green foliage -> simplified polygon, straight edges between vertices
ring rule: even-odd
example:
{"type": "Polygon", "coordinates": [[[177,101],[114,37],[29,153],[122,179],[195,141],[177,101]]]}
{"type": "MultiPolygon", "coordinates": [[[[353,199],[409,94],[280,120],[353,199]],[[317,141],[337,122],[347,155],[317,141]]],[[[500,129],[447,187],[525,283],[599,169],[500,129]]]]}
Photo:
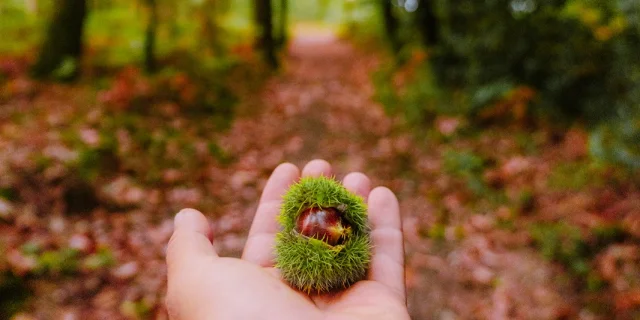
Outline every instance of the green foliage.
{"type": "Polygon", "coordinates": [[[488,108],[503,104],[503,112],[516,108],[513,104],[504,104],[518,88],[530,88],[532,95],[517,106],[528,117],[535,115],[550,119],[555,123],[569,123],[576,120],[584,120],[595,129],[591,138],[591,151],[596,158],[637,170],[640,166],[640,152],[637,147],[640,129],[640,58],[640,2],[631,0],[606,1],[596,0],[555,0],[551,1],[507,0],[482,1],[466,0],[454,4],[446,0],[431,1],[435,8],[438,31],[438,42],[426,48],[428,68],[404,56],[422,46],[416,27],[417,15],[397,9],[396,14],[401,21],[403,42],[408,44],[398,53],[406,66],[395,67],[384,65],[374,77],[378,98],[391,114],[403,114],[408,122],[424,126],[439,114],[456,112],[464,114],[475,120],[488,108]],[[407,74],[405,67],[416,73],[398,88],[389,79],[407,74]]]}
{"type": "Polygon", "coordinates": [[[589,249],[581,230],[578,228],[565,223],[540,223],[533,226],[530,231],[531,236],[544,257],[552,261],[556,261],[562,264],[566,267],[574,274],[581,276],[588,274],[589,270],[589,249]]]}
{"type": "Polygon", "coordinates": [[[317,20],[329,23],[339,23],[342,18],[342,7],[343,3],[341,1],[321,0],[317,0],[315,1],[290,1],[290,14],[294,21],[312,21],[317,20]]]}
{"type": "Polygon", "coordinates": [[[591,154],[597,159],[604,161],[622,165],[633,170],[640,170],[640,111],[636,115],[632,115],[628,117],[622,117],[612,121],[602,124],[591,133],[589,141],[589,149],[591,154]]]}
{"type": "Polygon", "coordinates": [[[592,235],[594,239],[593,245],[598,251],[602,248],[606,248],[609,244],[623,242],[628,235],[620,225],[616,224],[612,224],[610,225],[605,225],[595,226],[591,231],[592,235]]]}
{"type": "Polygon", "coordinates": [[[430,238],[436,240],[443,240],[445,239],[446,231],[446,225],[442,223],[435,223],[427,230],[426,235],[430,238]]]}
{"type": "Polygon", "coordinates": [[[36,46],[40,38],[40,34],[32,31],[43,28],[44,19],[39,19],[35,14],[27,12],[21,7],[14,3],[9,2],[8,4],[3,4],[4,6],[0,12],[0,33],[3,37],[0,43],[0,56],[4,55],[17,56],[23,54],[36,46]]]}
{"type": "Polygon", "coordinates": [[[82,265],[85,268],[89,270],[97,270],[109,267],[114,265],[116,261],[114,257],[112,252],[107,248],[99,248],[96,252],[84,258],[82,265]]]}
{"type": "MultiPolygon", "coordinates": [[[[143,48],[146,23],[146,19],[141,19],[142,12],[135,2],[121,3],[91,11],[87,18],[86,31],[86,37],[87,46],[93,49],[90,59],[90,65],[104,67],[121,67],[127,65],[139,65],[143,58],[143,48]]],[[[158,32],[158,40],[156,44],[156,54],[159,59],[164,59],[173,52],[178,52],[196,48],[202,39],[198,36],[198,19],[183,19],[179,16],[162,19],[158,32]]]]}
{"type": "Polygon", "coordinates": [[[603,225],[594,227],[588,232],[584,232],[578,227],[562,222],[557,222],[553,223],[538,223],[532,226],[529,233],[544,257],[551,261],[557,262],[561,264],[574,276],[578,278],[585,289],[592,291],[600,290],[606,283],[591,266],[593,258],[603,249],[614,243],[624,242],[627,236],[621,227],[617,225],[603,225]]]}
{"type": "Polygon", "coordinates": [[[551,170],[547,183],[550,188],[558,190],[581,190],[588,186],[598,186],[603,184],[600,168],[585,161],[581,161],[575,162],[560,163],[551,170]]]}
{"type": "MultiPolygon", "coordinates": [[[[173,168],[188,173],[212,160],[228,163],[232,158],[215,143],[217,134],[231,125],[237,96],[232,92],[227,82],[228,74],[239,67],[237,61],[226,59],[197,59],[187,55],[174,67],[168,67],[152,77],[144,76],[135,69],[126,69],[119,74],[98,93],[98,100],[104,104],[100,112],[100,121],[88,126],[83,122],[86,115],[80,114],[78,118],[69,120],[75,124],[62,130],[61,135],[65,144],[78,155],[64,164],[82,181],[91,184],[124,171],[137,177],[142,183],[157,184],[166,169],[173,168]],[[178,121],[191,123],[188,129],[183,130],[167,124],[178,121]],[[206,143],[208,155],[196,156],[196,150],[201,143],[206,143]],[[88,132],[97,141],[89,142],[82,138],[82,132],[88,132]],[[136,152],[137,157],[131,157],[129,152],[136,152]]],[[[42,167],[50,166],[50,159],[44,158],[42,167]]]]}
{"type": "Polygon", "coordinates": [[[429,123],[439,114],[453,113],[452,104],[445,105],[441,104],[443,94],[434,82],[433,77],[429,69],[426,65],[421,65],[415,68],[412,80],[407,86],[401,90],[396,89],[389,80],[393,76],[395,69],[393,65],[382,68],[373,74],[372,80],[376,88],[376,98],[383,106],[388,114],[399,114],[403,116],[409,124],[420,125],[429,123]]]}
{"type": "Polygon", "coordinates": [[[55,251],[46,251],[40,254],[37,261],[38,265],[36,273],[52,275],[70,275],[78,272],[80,264],[79,253],[77,250],[68,248],[63,248],[55,251]]]}
{"type": "Polygon", "coordinates": [[[120,313],[129,319],[146,319],[150,318],[152,307],[143,299],[137,301],[125,300],[120,306],[120,313]]]}
{"type": "Polygon", "coordinates": [[[237,102],[237,98],[230,88],[233,84],[229,83],[230,74],[236,69],[241,68],[239,61],[230,56],[224,57],[201,57],[183,52],[175,67],[166,69],[153,80],[157,89],[155,93],[155,99],[172,101],[178,103],[187,111],[187,115],[199,117],[206,116],[208,120],[214,122],[218,129],[224,129],[229,126],[234,115],[234,106],[237,102]],[[184,93],[188,88],[194,91],[192,98],[186,99],[184,93]],[[176,78],[184,78],[186,83],[181,86],[176,85],[176,78]]]}
{"type": "Polygon", "coordinates": [[[458,151],[451,149],[444,151],[443,158],[443,168],[447,173],[464,179],[469,189],[473,192],[478,195],[486,194],[489,189],[482,177],[485,165],[485,161],[479,156],[469,151],[458,151]]]}
{"type": "Polygon", "coordinates": [[[7,187],[0,187],[0,198],[2,198],[10,201],[14,201],[18,199],[19,195],[18,196],[18,192],[15,188],[7,187]]]}
{"type": "Polygon", "coordinates": [[[343,20],[342,33],[356,43],[364,43],[369,44],[370,40],[381,40],[384,33],[385,33],[382,15],[380,14],[379,3],[375,1],[343,1],[343,7],[344,11],[343,20]]]}
{"type": "Polygon", "coordinates": [[[52,73],[53,78],[57,79],[61,81],[72,78],[75,73],[76,75],[79,71],[79,64],[77,58],[70,56],[66,56],[60,64],[52,73]]]}
{"type": "Polygon", "coordinates": [[[24,279],[18,277],[8,272],[2,272],[0,275],[0,319],[11,319],[12,315],[22,310],[30,295],[30,291],[25,282],[24,279]]]}
{"type": "Polygon", "coordinates": [[[305,177],[291,187],[284,196],[284,200],[278,220],[284,229],[276,235],[276,267],[280,269],[283,278],[293,286],[308,293],[315,292],[320,293],[348,287],[365,276],[369,264],[371,245],[367,220],[367,209],[361,197],[354,195],[333,179],[324,177],[305,177]],[[295,230],[296,220],[300,213],[309,207],[334,207],[340,210],[353,230],[346,238],[344,243],[332,246],[321,240],[306,237],[300,234],[295,230]]]}
{"type": "Polygon", "coordinates": [[[442,41],[435,49],[432,64],[441,82],[453,87],[466,87],[478,103],[485,103],[516,85],[527,85],[541,92],[541,105],[550,106],[564,114],[582,116],[595,121],[612,114],[617,110],[630,108],[628,99],[637,82],[640,63],[636,58],[639,47],[640,30],[632,26],[633,10],[639,10],[638,6],[627,9],[615,2],[595,2],[583,0],[568,1],[560,0],[543,2],[506,0],[483,2],[467,0],[452,7],[447,1],[436,1],[442,28],[442,41]]]}

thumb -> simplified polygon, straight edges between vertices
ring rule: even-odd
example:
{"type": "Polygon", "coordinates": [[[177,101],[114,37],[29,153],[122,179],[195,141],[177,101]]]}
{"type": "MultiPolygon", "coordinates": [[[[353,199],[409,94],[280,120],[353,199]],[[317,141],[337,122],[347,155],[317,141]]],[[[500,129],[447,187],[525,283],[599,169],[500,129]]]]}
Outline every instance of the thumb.
{"type": "Polygon", "coordinates": [[[204,215],[198,211],[193,209],[183,209],[178,213],[174,219],[174,231],[168,244],[166,257],[169,276],[181,270],[187,270],[194,261],[204,257],[216,257],[217,255],[212,245],[211,238],[211,230],[208,222],[204,215]]]}

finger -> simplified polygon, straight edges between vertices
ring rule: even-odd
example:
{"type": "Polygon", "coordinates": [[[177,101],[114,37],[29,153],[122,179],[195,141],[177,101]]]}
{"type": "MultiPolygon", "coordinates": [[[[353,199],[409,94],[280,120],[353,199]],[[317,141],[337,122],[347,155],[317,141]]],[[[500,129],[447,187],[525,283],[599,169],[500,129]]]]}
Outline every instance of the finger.
{"type": "Polygon", "coordinates": [[[296,166],[290,163],[282,163],[273,172],[266,184],[260,199],[260,203],[263,203],[271,201],[281,201],[284,193],[291,183],[298,179],[300,175],[299,170],[296,166]]]}
{"type": "Polygon", "coordinates": [[[299,179],[300,174],[299,169],[294,165],[289,163],[285,163],[280,165],[274,170],[265,187],[248,236],[243,253],[242,258],[246,260],[257,264],[261,266],[268,267],[273,265],[273,248],[275,239],[275,235],[279,230],[277,219],[282,201],[282,197],[290,185],[299,179]]]}
{"type": "Polygon", "coordinates": [[[311,176],[321,176],[330,177],[332,173],[331,165],[327,161],[320,159],[315,159],[306,164],[302,171],[302,177],[311,176]]]}
{"type": "Polygon", "coordinates": [[[362,173],[358,172],[352,172],[347,175],[343,180],[343,186],[348,190],[362,197],[366,203],[370,191],[370,187],[371,183],[368,177],[362,173]]]}
{"type": "Polygon", "coordinates": [[[168,244],[166,257],[169,277],[172,275],[188,269],[193,262],[203,258],[216,257],[217,255],[212,245],[211,238],[211,231],[210,226],[207,220],[199,211],[192,209],[182,209],[176,216],[174,220],[174,231],[170,239],[168,244]]]}
{"type": "Polygon", "coordinates": [[[404,267],[404,253],[403,238],[398,201],[392,191],[384,187],[379,187],[370,192],[368,201],[369,217],[372,227],[371,235],[373,243],[373,253],[369,275],[370,280],[376,281],[385,285],[398,293],[405,300],[404,267]]]}

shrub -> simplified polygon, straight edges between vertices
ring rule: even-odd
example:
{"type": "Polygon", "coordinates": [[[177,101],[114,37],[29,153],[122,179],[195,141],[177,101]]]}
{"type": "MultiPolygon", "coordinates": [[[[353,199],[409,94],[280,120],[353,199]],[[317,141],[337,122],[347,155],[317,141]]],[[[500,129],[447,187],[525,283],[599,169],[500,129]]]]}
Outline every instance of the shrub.
{"type": "Polygon", "coordinates": [[[581,117],[593,122],[615,115],[618,111],[631,109],[640,102],[637,95],[637,84],[640,79],[640,60],[636,57],[640,49],[640,32],[637,15],[640,5],[631,1],[553,0],[543,2],[531,0],[502,0],[482,1],[464,0],[454,6],[444,0],[438,0],[436,4],[441,26],[441,41],[435,48],[431,62],[435,73],[443,85],[467,89],[470,96],[482,104],[488,102],[493,98],[499,98],[517,86],[526,85],[540,92],[539,105],[553,108],[546,110],[574,118],[581,117]]]}

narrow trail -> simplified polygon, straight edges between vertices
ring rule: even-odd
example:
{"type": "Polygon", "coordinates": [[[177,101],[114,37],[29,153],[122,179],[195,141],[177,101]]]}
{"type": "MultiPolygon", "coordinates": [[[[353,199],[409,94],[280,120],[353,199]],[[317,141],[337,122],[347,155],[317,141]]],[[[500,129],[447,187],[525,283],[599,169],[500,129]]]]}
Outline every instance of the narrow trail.
{"type": "Polygon", "coordinates": [[[371,149],[371,144],[390,133],[391,123],[380,107],[371,102],[372,88],[369,79],[369,72],[377,62],[375,58],[355,54],[352,46],[329,38],[319,40],[299,39],[293,43],[282,73],[266,85],[258,105],[249,106],[260,110],[258,114],[236,120],[232,129],[221,143],[235,154],[243,154],[239,165],[255,161],[251,158],[258,155],[261,163],[271,167],[282,159],[300,164],[313,158],[322,157],[333,160],[338,169],[365,170],[365,155],[360,153],[362,146],[371,149]]]}
{"type": "MultiPolygon", "coordinates": [[[[464,181],[447,170],[442,158],[447,151],[469,150],[490,156],[494,163],[485,169],[503,177],[501,192],[517,196],[523,186],[533,186],[538,206],[535,213],[568,220],[576,210],[587,210],[599,191],[555,194],[545,191],[550,159],[562,159],[562,144],[551,147],[542,139],[545,150],[536,156],[525,153],[509,131],[487,131],[475,139],[418,138],[401,121],[385,114],[381,106],[375,102],[371,76],[384,61],[374,52],[366,52],[329,34],[297,37],[291,44],[280,71],[258,91],[242,98],[238,106],[239,114],[228,131],[204,136],[188,129],[202,124],[200,119],[187,118],[165,105],[155,107],[166,112],[173,128],[184,133],[183,140],[176,140],[165,150],[174,157],[198,158],[183,171],[162,167],[162,184],[138,185],[130,172],[116,172],[98,185],[104,203],[123,200],[128,206],[114,208],[101,206],[84,215],[64,215],[63,186],[21,184],[34,192],[34,200],[48,194],[56,213],[39,214],[34,205],[27,203],[19,206],[19,214],[0,226],[0,240],[7,244],[7,262],[19,275],[34,271],[35,256],[24,254],[23,244],[34,244],[48,250],[72,248],[82,253],[74,276],[35,277],[28,283],[33,290],[27,311],[36,319],[114,319],[135,318],[139,313],[154,319],[166,319],[163,304],[166,282],[165,248],[173,230],[173,214],[184,207],[197,207],[211,219],[217,253],[224,256],[240,256],[260,195],[271,172],[281,162],[291,162],[299,166],[319,157],[330,162],[338,179],[355,170],[369,175],[374,186],[383,185],[393,190],[400,200],[405,241],[408,306],[414,319],[548,319],[571,318],[580,295],[555,265],[543,259],[531,244],[528,229],[534,213],[512,219],[513,203],[491,204],[486,198],[471,195],[464,181]],[[208,145],[214,140],[231,161],[225,162],[209,154],[208,145]],[[178,146],[192,143],[193,154],[184,154],[178,146]],[[94,254],[95,248],[106,248],[107,258],[94,254]],[[500,227],[502,217],[514,224],[500,227]]],[[[14,151],[1,154],[0,173],[18,179],[12,168],[37,167],[30,157],[43,157],[36,151],[42,148],[57,165],[33,177],[73,177],[76,172],[67,170],[65,159],[74,154],[59,136],[72,114],[79,114],[78,135],[91,142],[95,129],[85,128],[86,119],[92,119],[97,129],[101,113],[111,114],[107,105],[74,101],[75,91],[57,88],[64,96],[37,96],[35,101],[17,98],[10,103],[33,108],[34,117],[21,126],[9,124],[0,125],[0,145],[14,151]]],[[[121,127],[117,151],[128,156],[128,132],[121,127]]],[[[165,122],[154,134],[162,134],[165,122]]]]}
{"type": "MultiPolygon", "coordinates": [[[[221,140],[222,147],[239,157],[227,182],[231,191],[247,195],[243,204],[229,203],[222,217],[234,212],[245,212],[238,219],[238,225],[250,223],[255,207],[256,195],[262,188],[269,172],[279,163],[286,161],[302,166],[309,160],[320,158],[330,161],[338,178],[352,171],[362,171],[372,178],[373,185],[385,185],[394,190],[400,199],[404,222],[407,263],[408,302],[412,316],[417,319],[492,318],[546,319],[555,317],[563,302],[563,291],[552,284],[550,267],[535,254],[525,249],[509,250],[493,242],[483,226],[486,219],[465,209],[451,181],[441,173],[438,152],[418,143],[406,129],[385,114],[381,106],[374,102],[371,75],[381,61],[374,55],[359,51],[349,44],[330,37],[317,39],[299,38],[292,44],[282,72],[268,83],[256,105],[244,105],[240,108],[258,109],[253,114],[237,119],[232,128],[221,140]],[[454,230],[446,230],[448,241],[443,244],[425,237],[423,227],[435,221],[438,213],[426,195],[434,189],[442,189],[442,193],[452,193],[443,200],[465,232],[465,239],[455,243],[454,230]]],[[[239,254],[246,230],[232,236],[229,247],[223,242],[219,249],[230,254],[239,254]]]]}

